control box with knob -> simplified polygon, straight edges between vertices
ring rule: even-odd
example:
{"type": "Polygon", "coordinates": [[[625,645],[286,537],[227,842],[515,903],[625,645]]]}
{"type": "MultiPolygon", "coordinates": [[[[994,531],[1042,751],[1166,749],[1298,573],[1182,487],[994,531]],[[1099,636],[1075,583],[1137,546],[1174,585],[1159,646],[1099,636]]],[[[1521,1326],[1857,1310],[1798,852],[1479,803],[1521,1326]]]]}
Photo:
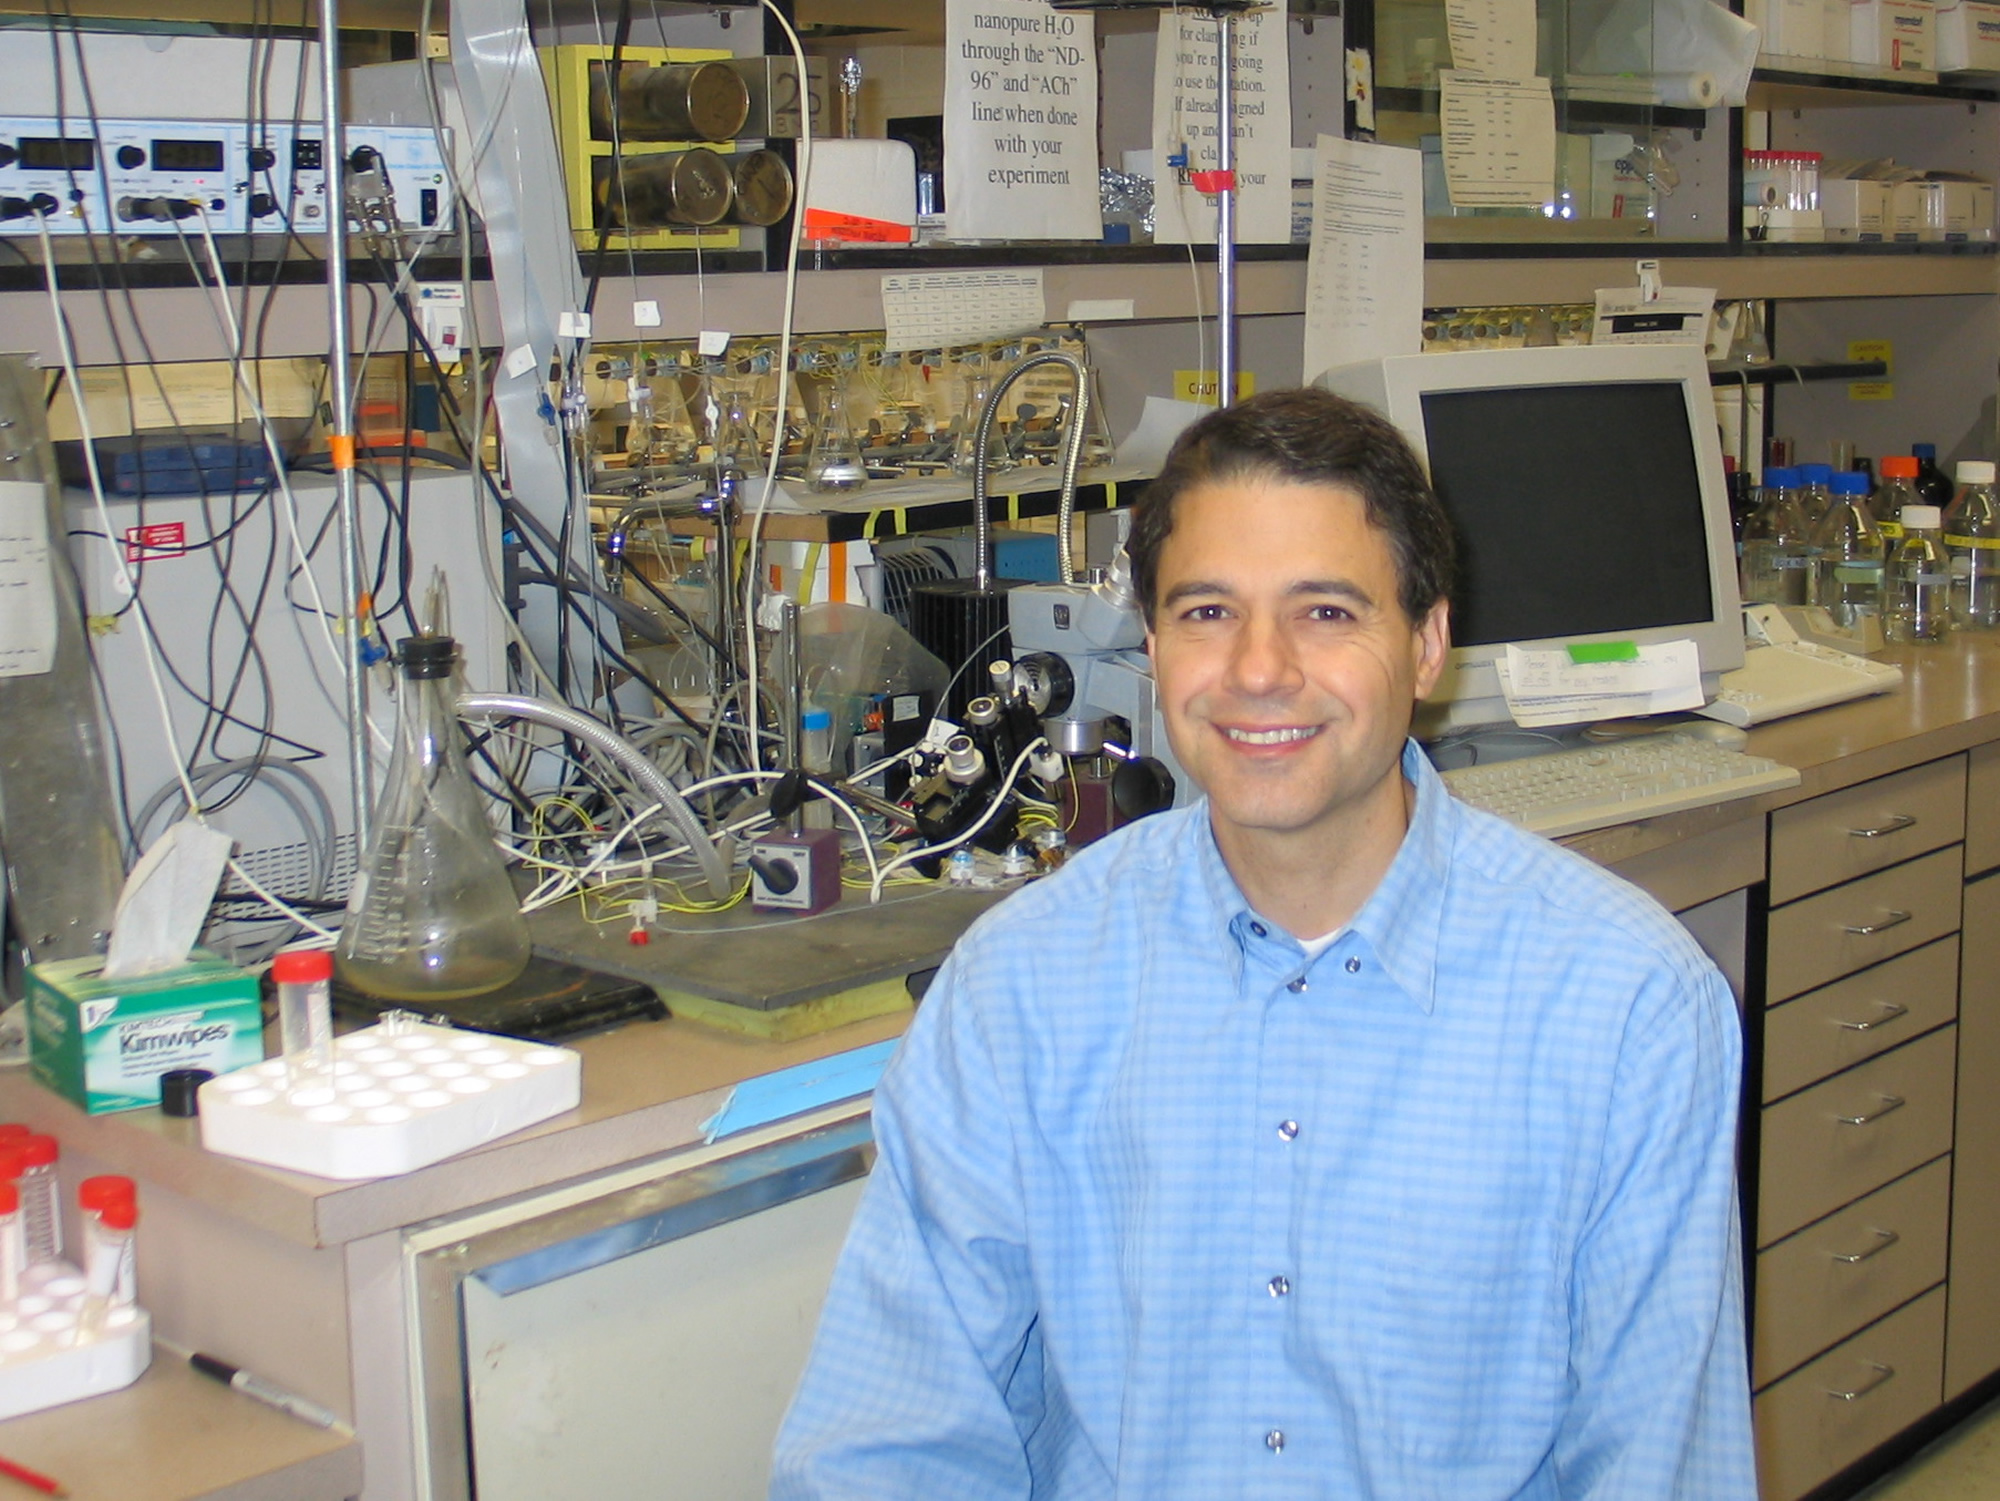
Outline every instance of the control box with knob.
{"type": "Polygon", "coordinates": [[[792,833],[768,835],[752,842],[749,858],[752,882],[749,901],[754,909],[807,915],[825,910],[837,904],[841,894],[840,832],[832,829],[807,829],[792,833]]]}

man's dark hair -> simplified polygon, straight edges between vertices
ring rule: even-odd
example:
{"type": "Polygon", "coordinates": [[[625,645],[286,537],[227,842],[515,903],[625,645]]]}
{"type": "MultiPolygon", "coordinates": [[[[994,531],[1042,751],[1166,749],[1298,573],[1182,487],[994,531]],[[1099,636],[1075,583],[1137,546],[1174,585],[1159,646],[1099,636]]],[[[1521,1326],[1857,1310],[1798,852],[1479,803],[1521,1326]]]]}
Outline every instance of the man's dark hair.
{"type": "Polygon", "coordinates": [[[1157,604],[1159,555],[1174,527],[1177,502],[1187,490],[1207,484],[1256,479],[1341,486],[1359,494],[1369,522],[1387,535],[1397,573],[1399,602],[1413,625],[1451,591],[1457,552],[1451,525],[1405,438],[1389,421],[1372,410],[1320,389],[1305,388],[1265,393],[1203,417],[1183,432],[1136,507],[1127,546],[1135,583],[1149,626],[1157,604]]]}

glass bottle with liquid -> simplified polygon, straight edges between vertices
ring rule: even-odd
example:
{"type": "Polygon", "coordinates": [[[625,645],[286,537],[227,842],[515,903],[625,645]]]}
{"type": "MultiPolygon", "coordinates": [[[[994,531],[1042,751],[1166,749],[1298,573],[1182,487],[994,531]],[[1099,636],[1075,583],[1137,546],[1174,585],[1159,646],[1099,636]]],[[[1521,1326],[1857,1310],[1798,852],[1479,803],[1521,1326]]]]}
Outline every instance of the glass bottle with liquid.
{"type": "Polygon", "coordinates": [[[1903,536],[1901,513],[1905,505],[1921,503],[1914,484],[1918,471],[1918,461],[1912,456],[1883,456],[1880,465],[1880,480],[1870,500],[1871,513],[1883,540],[1886,561],[1895,555],[1903,536]]]}
{"type": "Polygon", "coordinates": [[[1902,508],[1902,539],[1885,567],[1881,606],[1884,635],[1889,641],[1910,644],[1934,644],[1944,641],[1950,629],[1950,570],[1941,537],[1941,512],[1934,506],[1914,502],[1902,508]]]}
{"type": "Polygon", "coordinates": [[[1831,507],[1831,479],[1834,472],[1830,464],[1805,463],[1796,466],[1800,482],[1799,502],[1802,515],[1809,529],[1815,528],[1831,507]]]}
{"type": "Polygon", "coordinates": [[[1808,602],[1808,585],[1811,551],[1807,528],[1798,506],[1797,475],[1788,468],[1767,468],[1759,507],[1745,524],[1741,565],[1741,585],[1744,602],[1802,605],[1808,602]]]}
{"type": "Polygon", "coordinates": [[[1836,623],[1844,628],[1853,627],[1859,620],[1878,613],[1884,560],[1884,545],[1868,509],[1868,479],[1858,472],[1845,472],[1832,475],[1830,508],[1813,532],[1815,558],[1813,602],[1827,609],[1836,623]]]}
{"type": "Polygon", "coordinates": [[[1914,478],[1914,486],[1921,502],[1947,508],[1954,498],[1955,486],[1938,465],[1936,459],[1936,445],[1929,443],[1913,443],[1910,454],[1917,460],[1917,472],[1914,478]]]}
{"type": "Polygon", "coordinates": [[[2000,499],[1995,490],[1996,465],[1990,461],[1968,460],[1956,465],[1959,492],[1944,520],[1943,537],[1951,574],[1951,613],[1954,630],[1991,631],[2000,628],[2000,499]]]}
{"type": "Polygon", "coordinates": [[[449,635],[419,635],[401,641],[397,660],[402,678],[396,737],[386,783],[374,810],[373,833],[355,877],[335,957],[342,980],[369,995],[402,1000],[436,1000],[480,994],[507,984],[523,973],[530,956],[529,930],[464,760],[459,724],[453,711],[456,643],[449,635]]]}

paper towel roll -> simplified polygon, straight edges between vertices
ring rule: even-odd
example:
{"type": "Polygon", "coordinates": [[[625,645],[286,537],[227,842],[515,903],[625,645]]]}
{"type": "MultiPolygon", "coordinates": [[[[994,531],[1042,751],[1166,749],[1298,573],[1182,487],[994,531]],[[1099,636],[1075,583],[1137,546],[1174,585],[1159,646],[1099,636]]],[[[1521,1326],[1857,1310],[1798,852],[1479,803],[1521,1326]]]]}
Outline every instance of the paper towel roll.
{"type": "Polygon", "coordinates": [[[1722,89],[1716,77],[1708,72],[1655,75],[1655,83],[1661,105],[1669,107],[1707,109],[1722,103],[1722,89]]]}

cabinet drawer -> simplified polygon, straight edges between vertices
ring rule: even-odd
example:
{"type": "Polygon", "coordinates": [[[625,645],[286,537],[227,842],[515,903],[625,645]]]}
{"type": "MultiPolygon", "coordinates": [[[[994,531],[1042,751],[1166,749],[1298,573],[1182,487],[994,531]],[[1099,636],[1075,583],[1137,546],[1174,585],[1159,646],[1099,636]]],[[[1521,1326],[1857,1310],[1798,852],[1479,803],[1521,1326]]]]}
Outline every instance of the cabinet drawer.
{"type": "Polygon", "coordinates": [[[1946,1277],[1952,1160],[1943,1157],[1758,1254],[1757,1258],[1753,1384],[1760,1387],[1946,1277]]]}
{"type": "Polygon", "coordinates": [[[1793,1501],[1935,1408],[1940,1401],[1945,1298],[1939,1287],[1866,1329],[1756,1397],[1754,1407],[1761,1501],[1793,1501]]]}
{"type": "Polygon", "coordinates": [[[1777,909],[1770,914],[1766,996],[1775,1003],[1957,930],[1960,921],[1961,847],[1956,845],[1777,909]]]}
{"type": "Polygon", "coordinates": [[[1762,1248],[1949,1150],[1952,1142],[1956,1030],[1947,1026],[1764,1109],[1759,1163],[1758,1246],[1762,1248]]]}
{"type": "Polygon", "coordinates": [[[1968,874],[1986,871],[2000,865],[2000,743],[1991,743],[1973,749],[1969,755],[1966,826],[1966,869],[1968,874]]]}
{"type": "Polygon", "coordinates": [[[1966,824],[1966,767],[1964,757],[1953,756],[1819,797],[1771,815],[1770,901],[1781,903],[1962,840],[1966,824]]]}
{"type": "Polygon", "coordinates": [[[1762,1097],[1766,1104],[1900,1044],[1953,1018],[1957,1008],[1959,939],[1948,937],[1776,1006],[1766,1013],[1762,1097]]]}

